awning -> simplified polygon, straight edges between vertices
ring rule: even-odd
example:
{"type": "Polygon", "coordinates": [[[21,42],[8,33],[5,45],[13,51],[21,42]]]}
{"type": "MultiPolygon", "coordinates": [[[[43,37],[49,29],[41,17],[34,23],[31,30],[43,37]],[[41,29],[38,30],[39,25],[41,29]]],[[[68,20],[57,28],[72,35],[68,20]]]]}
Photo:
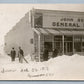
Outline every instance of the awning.
{"type": "Polygon", "coordinates": [[[37,28],[35,29],[41,33],[41,34],[48,35],[49,33],[44,30],[46,29],[41,28],[37,28]]]}
{"type": "Polygon", "coordinates": [[[72,35],[72,32],[69,30],[59,30],[59,32],[63,35],[72,35]]]}
{"type": "Polygon", "coordinates": [[[47,28],[37,28],[35,29],[41,33],[41,34],[48,35],[52,34],[53,35],[84,35],[84,30],[78,30],[80,31],[76,30],[74,30],[70,29],[72,30],[68,29],[70,30],[66,29],[67,30],[59,29],[53,29],[49,28],[51,29],[47,28]]]}
{"type": "Polygon", "coordinates": [[[68,29],[70,30],[59,30],[59,32],[63,35],[84,35],[84,30],[74,30],[70,29],[72,30],[68,29]]]}
{"type": "Polygon", "coordinates": [[[46,29],[42,28],[36,28],[36,30],[38,30],[41,34],[48,35],[52,34],[53,35],[60,35],[61,33],[57,30],[52,29],[48,29],[44,28],[46,29]]]}
{"type": "Polygon", "coordinates": [[[73,35],[84,35],[84,30],[82,30],[76,31],[74,30],[72,31],[73,35]]]}
{"type": "Polygon", "coordinates": [[[53,35],[60,35],[61,34],[58,30],[50,29],[46,29],[44,30],[53,35]]]}

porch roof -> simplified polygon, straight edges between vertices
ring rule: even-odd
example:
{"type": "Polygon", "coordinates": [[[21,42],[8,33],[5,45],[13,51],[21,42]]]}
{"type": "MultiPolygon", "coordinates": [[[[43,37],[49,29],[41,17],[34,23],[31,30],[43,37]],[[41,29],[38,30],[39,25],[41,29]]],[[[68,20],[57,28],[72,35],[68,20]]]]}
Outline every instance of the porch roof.
{"type": "Polygon", "coordinates": [[[35,29],[41,33],[39,34],[50,35],[48,34],[57,35],[84,35],[84,30],[78,30],[70,29],[72,30],[68,29],[64,30],[65,29],[57,29],[45,28],[37,28],[35,29]]]}
{"type": "Polygon", "coordinates": [[[81,30],[77,31],[79,30],[74,30],[72,31],[73,35],[84,35],[84,30],[81,30]]]}

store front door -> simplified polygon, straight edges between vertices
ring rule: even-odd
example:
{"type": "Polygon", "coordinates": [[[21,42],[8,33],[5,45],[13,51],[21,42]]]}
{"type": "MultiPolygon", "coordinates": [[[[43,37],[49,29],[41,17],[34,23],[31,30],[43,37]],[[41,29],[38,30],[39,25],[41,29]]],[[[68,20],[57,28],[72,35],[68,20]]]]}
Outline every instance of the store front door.
{"type": "Polygon", "coordinates": [[[72,55],[73,51],[73,37],[71,36],[64,36],[64,54],[68,55],[72,55]]]}
{"type": "Polygon", "coordinates": [[[44,45],[44,49],[43,58],[44,56],[43,60],[47,59],[45,60],[47,60],[52,57],[52,42],[45,42],[44,45]]]}
{"type": "Polygon", "coordinates": [[[73,50],[73,43],[71,42],[65,42],[64,45],[64,53],[70,55],[72,54],[73,50]]]}

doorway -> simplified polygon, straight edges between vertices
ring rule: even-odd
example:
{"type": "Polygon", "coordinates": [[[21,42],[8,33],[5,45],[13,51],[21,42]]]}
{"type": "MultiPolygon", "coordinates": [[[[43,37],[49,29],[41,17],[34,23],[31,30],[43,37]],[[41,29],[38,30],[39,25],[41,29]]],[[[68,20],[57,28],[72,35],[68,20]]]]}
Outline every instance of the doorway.
{"type": "Polygon", "coordinates": [[[71,55],[73,52],[73,37],[71,36],[65,36],[64,39],[64,53],[68,55],[71,55]]]}
{"type": "Polygon", "coordinates": [[[73,43],[71,42],[65,42],[64,45],[64,52],[65,54],[69,54],[73,52],[73,43]]]}

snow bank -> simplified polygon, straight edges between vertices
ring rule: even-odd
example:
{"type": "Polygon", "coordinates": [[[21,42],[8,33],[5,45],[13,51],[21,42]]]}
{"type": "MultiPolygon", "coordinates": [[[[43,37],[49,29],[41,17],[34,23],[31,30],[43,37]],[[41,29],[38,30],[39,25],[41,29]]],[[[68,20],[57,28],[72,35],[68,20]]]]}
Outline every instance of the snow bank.
{"type": "Polygon", "coordinates": [[[71,56],[64,55],[56,57],[57,58],[52,58],[47,61],[43,62],[39,62],[31,61],[31,57],[32,56],[28,55],[24,57],[28,60],[28,63],[25,62],[25,60],[22,64],[18,62],[20,61],[19,60],[17,57],[14,62],[11,62],[11,61],[10,57],[6,55],[3,51],[3,47],[4,46],[0,47],[0,79],[3,80],[49,80],[47,79],[52,80],[84,80],[84,56],[76,54],[75,54],[71,56]]]}
{"type": "Polygon", "coordinates": [[[56,57],[57,58],[53,58],[46,62],[46,67],[48,64],[48,66],[51,71],[52,72],[57,75],[55,77],[56,79],[67,80],[84,80],[84,66],[83,68],[84,64],[84,56],[81,56],[77,54],[73,54],[75,55],[69,56],[65,55],[56,57]]]}

